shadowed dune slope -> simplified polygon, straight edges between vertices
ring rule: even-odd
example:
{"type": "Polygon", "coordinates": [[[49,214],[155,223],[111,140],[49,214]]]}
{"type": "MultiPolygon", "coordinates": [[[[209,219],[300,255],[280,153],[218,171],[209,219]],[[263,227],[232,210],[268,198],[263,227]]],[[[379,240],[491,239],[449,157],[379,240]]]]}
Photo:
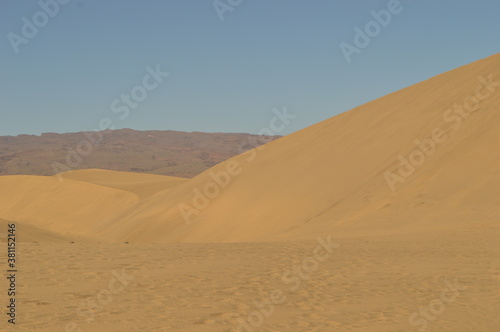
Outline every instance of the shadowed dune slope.
{"type": "MultiPolygon", "coordinates": [[[[15,223],[15,232],[16,242],[27,242],[48,243],[71,242],[77,241],[82,242],[83,238],[74,238],[61,235],[57,233],[48,231],[37,227],[32,225],[0,219],[0,226],[3,230],[7,230],[10,224],[15,223]]],[[[3,231],[5,232],[0,233],[0,241],[6,244],[9,232],[3,231]]]]}
{"type": "Polygon", "coordinates": [[[94,169],[87,169],[85,170],[77,170],[61,173],[57,175],[65,179],[70,179],[78,181],[86,182],[108,187],[131,192],[135,194],[141,199],[147,198],[160,191],[172,188],[173,187],[188,180],[189,179],[174,177],[140,173],[135,173],[125,172],[94,169]]]}
{"type": "Polygon", "coordinates": [[[62,175],[68,179],[60,183],[56,177],[0,177],[0,218],[20,221],[64,234],[87,235],[103,240],[150,242],[221,242],[270,241],[312,239],[325,234],[357,236],[427,232],[439,229],[500,228],[500,55],[496,55],[462,67],[393,93],[219,164],[190,180],[144,179],[122,173],[111,176],[96,170],[62,175]]]}
{"type": "Polygon", "coordinates": [[[209,242],[259,241],[313,238],[324,233],[361,235],[412,232],[425,232],[440,229],[499,227],[500,221],[500,70],[500,55],[496,55],[437,76],[358,107],[352,110],[268,144],[262,148],[233,158],[166,192],[161,192],[134,207],[126,217],[102,229],[103,234],[120,239],[143,241],[209,242]],[[223,187],[225,178],[222,173],[233,167],[240,173],[230,177],[228,187],[218,190],[213,186],[223,187]],[[203,191],[211,186],[208,192],[212,199],[198,193],[203,191]],[[218,175],[222,180],[216,181],[213,175],[218,175]]]}

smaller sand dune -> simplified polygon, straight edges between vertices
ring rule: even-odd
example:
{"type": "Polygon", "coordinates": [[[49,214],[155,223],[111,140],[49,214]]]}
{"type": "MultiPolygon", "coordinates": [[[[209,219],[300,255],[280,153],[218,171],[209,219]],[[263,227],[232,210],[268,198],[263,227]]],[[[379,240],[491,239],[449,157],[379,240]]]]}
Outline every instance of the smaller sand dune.
{"type": "Polygon", "coordinates": [[[138,196],[133,193],[104,186],[67,179],[60,181],[55,177],[33,176],[0,176],[0,218],[30,225],[63,235],[96,237],[95,229],[129,208],[139,201],[138,196]]]}

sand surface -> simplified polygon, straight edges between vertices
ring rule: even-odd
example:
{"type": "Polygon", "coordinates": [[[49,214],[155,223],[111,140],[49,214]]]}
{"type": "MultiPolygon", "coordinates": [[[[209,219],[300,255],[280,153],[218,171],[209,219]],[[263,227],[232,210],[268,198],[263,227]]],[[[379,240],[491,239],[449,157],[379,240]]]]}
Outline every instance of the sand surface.
{"type": "Polygon", "coordinates": [[[339,245],[328,256],[326,251],[315,252],[317,241],[270,243],[187,244],[138,244],[24,243],[20,245],[20,262],[19,331],[63,331],[68,324],[74,323],[83,331],[237,331],[241,319],[254,318],[254,331],[385,331],[418,331],[423,325],[412,326],[408,320],[412,314],[440,299],[449,282],[459,287],[457,296],[451,291],[445,294],[451,302],[433,307],[426,331],[497,331],[500,324],[500,249],[497,245],[500,231],[481,231],[436,233],[423,236],[364,238],[333,238],[332,242],[339,245]],[[127,286],[116,283],[111,289],[118,291],[109,297],[110,281],[115,278],[112,271],[118,271],[127,286]],[[270,316],[260,320],[261,314],[256,314],[258,305],[270,316]],[[293,274],[294,267],[304,265],[308,270],[300,269],[300,274],[293,274]],[[310,261],[318,252],[324,260],[310,261]],[[281,290],[280,297],[270,295],[277,290],[281,290]],[[280,300],[271,308],[272,299],[280,300]]]}

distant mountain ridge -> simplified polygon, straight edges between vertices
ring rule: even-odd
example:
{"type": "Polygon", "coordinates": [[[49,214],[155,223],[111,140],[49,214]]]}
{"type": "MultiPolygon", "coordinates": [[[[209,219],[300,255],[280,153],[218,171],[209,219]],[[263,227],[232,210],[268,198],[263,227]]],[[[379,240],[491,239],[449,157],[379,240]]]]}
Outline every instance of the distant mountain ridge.
{"type": "Polygon", "coordinates": [[[98,136],[96,132],[85,132],[58,134],[54,133],[45,133],[39,136],[34,135],[0,136],[0,175],[50,175],[70,169],[84,169],[95,168],[122,171],[174,176],[190,178],[221,162],[262,144],[281,137],[277,136],[270,137],[240,133],[211,133],[170,131],[140,131],[129,129],[120,129],[106,132],[103,136],[102,142],[98,143],[98,136]],[[89,144],[93,137],[95,144],[89,144]]]}

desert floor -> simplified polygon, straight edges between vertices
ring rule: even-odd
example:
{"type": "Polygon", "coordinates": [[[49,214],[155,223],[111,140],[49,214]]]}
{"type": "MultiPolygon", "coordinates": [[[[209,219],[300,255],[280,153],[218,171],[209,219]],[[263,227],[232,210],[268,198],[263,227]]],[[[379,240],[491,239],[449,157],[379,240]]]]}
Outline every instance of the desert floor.
{"type": "Polygon", "coordinates": [[[18,312],[16,330],[24,331],[324,331],[498,331],[500,324],[500,264],[499,229],[486,229],[382,238],[332,238],[339,246],[329,254],[324,250],[317,251],[318,242],[207,244],[104,244],[57,242],[19,243],[18,312]],[[240,318],[250,324],[243,328],[240,318]],[[442,293],[449,286],[457,289],[442,293]],[[412,325],[409,318],[417,312],[412,325]],[[447,302],[440,300],[444,293],[447,302]]]}

